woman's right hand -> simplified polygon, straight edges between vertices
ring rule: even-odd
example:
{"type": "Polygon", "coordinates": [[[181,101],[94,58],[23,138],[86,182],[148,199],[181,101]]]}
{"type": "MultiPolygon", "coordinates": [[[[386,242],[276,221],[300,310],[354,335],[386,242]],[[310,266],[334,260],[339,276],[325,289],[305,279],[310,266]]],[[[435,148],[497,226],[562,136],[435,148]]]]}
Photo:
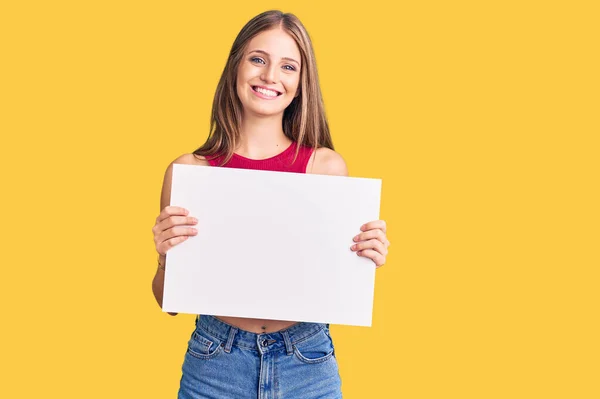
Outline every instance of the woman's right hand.
{"type": "Polygon", "coordinates": [[[156,250],[161,256],[165,256],[168,250],[178,244],[186,240],[189,236],[193,236],[197,234],[197,229],[189,226],[198,224],[197,218],[188,216],[189,211],[185,208],[173,206],[165,206],[156,219],[156,222],[152,229],[154,236],[156,250]]]}

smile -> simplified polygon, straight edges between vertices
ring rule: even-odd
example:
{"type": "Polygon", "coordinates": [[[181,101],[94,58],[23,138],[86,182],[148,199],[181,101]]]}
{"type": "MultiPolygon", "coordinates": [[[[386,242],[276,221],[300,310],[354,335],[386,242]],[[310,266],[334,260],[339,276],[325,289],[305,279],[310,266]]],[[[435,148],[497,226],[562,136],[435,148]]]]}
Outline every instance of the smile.
{"type": "Polygon", "coordinates": [[[262,87],[256,86],[251,86],[254,93],[256,93],[259,97],[264,98],[272,99],[277,97],[282,94],[282,93],[272,90],[266,89],[262,87]]]}

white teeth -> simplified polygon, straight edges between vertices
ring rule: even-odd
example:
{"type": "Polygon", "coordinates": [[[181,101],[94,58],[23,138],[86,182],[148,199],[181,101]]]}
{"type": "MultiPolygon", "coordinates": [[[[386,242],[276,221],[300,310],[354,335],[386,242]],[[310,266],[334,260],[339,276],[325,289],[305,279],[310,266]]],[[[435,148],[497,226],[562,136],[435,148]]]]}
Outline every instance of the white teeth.
{"type": "Polygon", "coordinates": [[[264,89],[259,87],[256,87],[255,90],[256,91],[262,94],[273,97],[277,96],[277,92],[276,92],[269,90],[264,89]]]}

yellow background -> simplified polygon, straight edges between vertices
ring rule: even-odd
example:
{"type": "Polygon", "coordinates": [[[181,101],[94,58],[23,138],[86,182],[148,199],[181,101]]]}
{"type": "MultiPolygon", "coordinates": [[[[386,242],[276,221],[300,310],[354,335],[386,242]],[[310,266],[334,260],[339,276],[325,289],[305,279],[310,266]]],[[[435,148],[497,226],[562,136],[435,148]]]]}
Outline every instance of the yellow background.
{"type": "Polygon", "coordinates": [[[199,146],[206,139],[213,93],[235,35],[251,17],[272,7],[295,13],[305,24],[314,42],[326,107],[336,148],[346,159],[352,176],[383,178],[382,217],[389,223],[390,252],[387,265],[377,272],[373,328],[333,326],[345,398],[600,398],[598,173],[599,95],[599,12],[593,1],[422,1],[345,3],[242,1],[222,1],[210,6],[198,1],[5,1],[0,7],[0,118],[2,138],[1,296],[2,320],[0,398],[175,398],[184,354],[194,320],[192,315],[169,316],[161,312],[150,291],[156,258],[151,230],[159,210],[159,194],[164,170],[172,159],[199,146]]]}

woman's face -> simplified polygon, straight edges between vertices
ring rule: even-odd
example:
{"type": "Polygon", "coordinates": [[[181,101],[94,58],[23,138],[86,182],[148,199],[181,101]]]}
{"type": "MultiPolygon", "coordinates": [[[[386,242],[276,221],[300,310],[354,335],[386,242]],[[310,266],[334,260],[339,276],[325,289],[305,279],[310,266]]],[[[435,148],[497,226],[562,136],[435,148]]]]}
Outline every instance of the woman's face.
{"type": "Polygon", "coordinates": [[[262,32],[249,41],[237,72],[237,93],[243,106],[244,114],[250,113],[262,116],[273,116],[279,114],[283,115],[284,110],[292,101],[297,91],[300,79],[301,57],[300,52],[293,38],[283,30],[278,28],[262,32]]]}

